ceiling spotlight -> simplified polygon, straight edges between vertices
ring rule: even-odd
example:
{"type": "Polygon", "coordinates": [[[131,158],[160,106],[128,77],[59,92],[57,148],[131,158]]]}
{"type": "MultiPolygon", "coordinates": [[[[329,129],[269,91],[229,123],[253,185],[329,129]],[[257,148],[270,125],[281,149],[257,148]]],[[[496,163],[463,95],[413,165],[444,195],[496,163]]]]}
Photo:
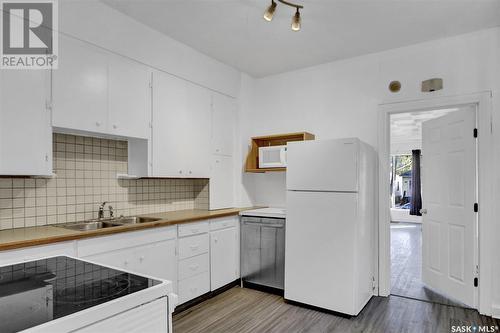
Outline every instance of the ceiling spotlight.
{"type": "Polygon", "coordinates": [[[292,18],[292,22],[291,27],[293,31],[299,31],[301,28],[301,19],[300,14],[298,6],[296,9],[296,13],[295,14],[292,18]]]}
{"type": "Polygon", "coordinates": [[[271,21],[273,17],[277,4],[272,0],[272,2],[270,6],[267,9],[263,16],[266,21],[271,21]]]}

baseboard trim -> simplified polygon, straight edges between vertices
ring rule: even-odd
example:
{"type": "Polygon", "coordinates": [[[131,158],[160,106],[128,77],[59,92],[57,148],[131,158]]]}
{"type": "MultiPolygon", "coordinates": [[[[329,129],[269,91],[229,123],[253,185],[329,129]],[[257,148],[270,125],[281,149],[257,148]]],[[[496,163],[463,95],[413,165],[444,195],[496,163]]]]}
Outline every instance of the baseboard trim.
{"type": "Polygon", "coordinates": [[[278,288],[267,286],[257,284],[245,281],[242,280],[241,285],[245,288],[253,289],[273,294],[281,296],[284,296],[284,290],[278,288]]]}
{"type": "Polygon", "coordinates": [[[191,300],[188,301],[177,306],[173,314],[174,315],[178,314],[196,305],[216,296],[236,286],[240,285],[240,279],[238,279],[233,281],[228,284],[221,287],[213,291],[211,291],[191,300]]]}

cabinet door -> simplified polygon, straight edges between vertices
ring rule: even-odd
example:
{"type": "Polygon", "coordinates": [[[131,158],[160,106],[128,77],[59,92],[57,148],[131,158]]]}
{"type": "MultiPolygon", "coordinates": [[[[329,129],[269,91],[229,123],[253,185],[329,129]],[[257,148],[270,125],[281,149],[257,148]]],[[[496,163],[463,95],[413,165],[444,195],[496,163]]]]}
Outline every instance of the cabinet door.
{"type": "Polygon", "coordinates": [[[164,177],[181,177],[185,176],[185,157],[184,142],[187,111],[187,89],[185,81],[163,73],[155,72],[153,76],[153,100],[152,159],[153,163],[152,170],[153,176],[164,177]]]}
{"type": "Polygon", "coordinates": [[[212,111],[212,132],[211,149],[214,154],[218,154],[232,156],[233,154],[234,130],[235,122],[236,104],[234,99],[217,93],[213,94],[212,111]]]}
{"type": "Polygon", "coordinates": [[[108,79],[107,54],[91,45],[72,39],[60,36],[60,44],[59,68],[53,71],[53,105],[52,124],[56,127],[94,132],[106,132],[108,79]]]}
{"type": "Polygon", "coordinates": [[[109,104],[108,133],[116,135],[130,137],[147,139],[150,137],[151,105],[150,101],[151,97],[150,83],[151,75],[148,69],[131,61],[115,55],[109,54],[108,57],[109,69],[108,76],[109,104]]]}
{"type": "Polygon", "coordinates": [[[211,94],[207,89],[192,84],[188,84],[187,89],[187,118],[186,127],[184,133],[184,138],[183,146],[187,153],[186,160],[186,171],[188,177],[207,178],[210,176],[210,116],[211,94]]]}
{"type": "Polygon", "coordinates": [[[174,292],[177,292],[177,267],[176,244],[176,239],[159,242],[152,244],[143,246],[136,248],[135,252],[136,264],[138,262],[137,271],[150,276],[171,281],[174,288],[174,292]]]}
{"type": "Polygon", "coordinates": [[[210,209],[216,209],[229,208],[234,206],[233,199],[233,184],[234,180],[233,173],[233,162],[231,156],[212,155],[211,174],[209,185],[209,195],[210,209]]]}
{"type": "Polygon", "coordinates": [[[0,175],[50,175],[52,171],[52,131],[50,123],[50,110],[46,110],[50,89],[49,72],[42,70],[1,70],[0,75],[0,175]]]}
{"type": "Polygon", "coordinates": [[[238,250],[237,233],[235,228],[230,228],[217,231],[211,232],[211,246],[210,250],[211,256],[211,289],[212,291],[221,287],[233,281],[237,278],[237,266],[236,268],[238,250]]]}

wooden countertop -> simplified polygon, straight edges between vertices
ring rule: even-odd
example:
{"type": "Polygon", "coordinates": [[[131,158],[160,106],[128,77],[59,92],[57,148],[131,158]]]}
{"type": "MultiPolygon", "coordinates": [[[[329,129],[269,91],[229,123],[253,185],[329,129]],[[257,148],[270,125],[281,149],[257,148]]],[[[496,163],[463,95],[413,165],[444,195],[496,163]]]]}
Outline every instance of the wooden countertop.
{"type": "Polygon", "coordinates": [[[99,236],[108,235],[151,228],[168,226],[213,218],[236,215],[245,210],[254,209],[254,207],[247,208],[236,208],[216,210],[212,211],[206,210],[184,210],[142,215],[140,216],[158,218],[161,220],[139,224],[118,226],[111,228],[87,231],[76,231],[63,228],[53,225],[11,229],[0,231],[0,251],[15,249],[38,245],[50,244],[59,242],[99,236]]]}

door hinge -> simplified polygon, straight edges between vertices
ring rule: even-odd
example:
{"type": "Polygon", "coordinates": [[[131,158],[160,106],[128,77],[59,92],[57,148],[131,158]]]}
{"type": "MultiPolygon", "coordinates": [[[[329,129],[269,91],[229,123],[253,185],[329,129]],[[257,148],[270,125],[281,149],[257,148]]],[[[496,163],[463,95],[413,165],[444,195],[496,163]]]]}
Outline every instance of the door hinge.
{"type": "Polygon", "coordinates": [[[375,278],[376,277],[372,276],[372,290],[374,291],[376,288],[375,278]]]}
{"type": "Polygon", "coordinates": [[[478,287],[478,279],[476,276],[474,279],[474,287],[478,287]]]}
{"type": "Polygon", "coordinates": [[[476,128],[474,128],[473,133],[473,137],[476,138],[478,137],[478,129],[476,128]]]}
{"type": "Polygon", "coordinates": [[[474,203],[474,212],[478,212],[478,203],[474,203]]]}

